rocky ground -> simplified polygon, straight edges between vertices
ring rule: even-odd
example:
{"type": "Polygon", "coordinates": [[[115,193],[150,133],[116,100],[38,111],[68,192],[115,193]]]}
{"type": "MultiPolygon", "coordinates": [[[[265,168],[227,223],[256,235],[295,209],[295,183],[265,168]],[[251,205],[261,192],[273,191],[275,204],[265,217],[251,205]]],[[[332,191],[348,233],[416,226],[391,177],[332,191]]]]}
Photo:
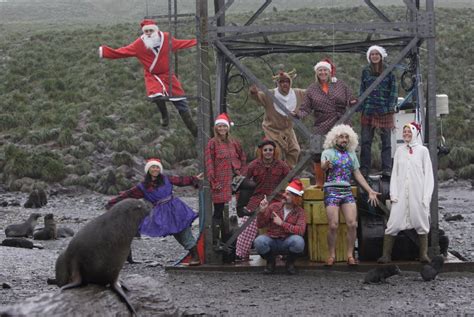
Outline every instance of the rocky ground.
{"type": "MultiPolygon", "coordinates": [[[[347,273],[317,270],[300,272],[297,276],[278,275],[268,276],[255,272],[243,273],[220,273],[166,272],[164,267],[171,265],[185,253],[173,238],[142,238],[133,241],[134,257],[146,261],[141,264],[124,264],[122,275],[137,274],[152,277],[166,284],[181,313],[209,315],[348,315],[417,315],[421,314],[438,315],[474,315],[474,305],[472,301],[473,273],[443,273],[434,282],[422,282],[417,272],[405,272],[400,276],[391,277],[390,284],[378,285],[362,284],[364,273],[347,273]]],[[[69,239],[39,242],[45,249],[21,249],[0,246],[0,283],[4,284],[0,291],[0,306],[19,302],[23,299],[47,292],[56,291],[58,287],[46,285],[46,278],[54,276],[54,263],[59,253],[69,243],[69,239]]],[[[5,239],[4,230],[7,225],[23,221],[32,212],[53,213],[61,226],[67,226],[77,231],[85,222],[104,212],[103,205],[111,197],[73,190],[56,192],[49,199],[45,207],[36,210],[10,205],[14,200],[23,204],[26,200],[26,194],[6,192],[0,193],[0,200],[10,204],[0,208],[0,240],[5,239]]],[[[439,189],[440,225],[447,233],[451,240],[451,248],[472,261],[474,257],[473,236],[474,212],[474,191],[468,182],[442,183],[439,189]],[[461,215],[463,219],[446,221],[446,216],[461,215]]],[[[177,189],[177,193],[193,206],[197,205],[196,192],[188,189],[177,189]]]]}

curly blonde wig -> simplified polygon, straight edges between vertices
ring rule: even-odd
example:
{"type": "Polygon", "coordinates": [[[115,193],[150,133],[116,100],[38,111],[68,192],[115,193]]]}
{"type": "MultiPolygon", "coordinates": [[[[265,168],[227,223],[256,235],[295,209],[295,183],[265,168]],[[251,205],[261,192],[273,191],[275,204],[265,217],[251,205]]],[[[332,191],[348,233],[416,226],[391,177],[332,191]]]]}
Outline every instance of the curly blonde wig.
{"type": "Polygon", "coordinates": [[[349,136],[349,140],[347,148],[348,152],[354,152],[358,145],[358,135],[354,131],[349,125],[342,124],[333,127],[327,134],[322,148],[327,149],[332,148],[336,146],[336,142],[338,137],[343,134],[347,134],[349,136]]]}

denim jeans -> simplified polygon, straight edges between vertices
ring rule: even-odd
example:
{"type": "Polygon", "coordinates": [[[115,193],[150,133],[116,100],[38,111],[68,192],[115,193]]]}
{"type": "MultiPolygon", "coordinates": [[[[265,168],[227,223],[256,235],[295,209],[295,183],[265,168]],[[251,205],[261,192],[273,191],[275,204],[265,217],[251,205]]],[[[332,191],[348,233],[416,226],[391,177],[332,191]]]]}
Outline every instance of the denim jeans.
{"type": "Polygon", "coordinates": [[[196,240],[193,235],[192,232],[191,227],[189,227],[185,229],[178,233],[173,235],[178,242],[187,250],[189,250],[195,246],[196,244],[196,240]]]}
{"type": "MultiPolygon", "coordinates": [[[[361,130],[361,156],[360,169],[362,173],[369,173],[371,166],[371,148],[373,140],[374,134],[376,128],[368,125],[362,125],[361,130]]],[[[380,131],[380,136],[382,144],[381,154],[382,172],[391,172],[392,167],[391,148],[391,128],[378,128],[380,131]]]]}
{"type": "Polygon", "coordinates": [[[255,239],[254,244],[256,250],[261,256],[270,252],[273,254],[287,254],[292,253],[299,254],[303,252],[305,246],[304,237],[297,235],[291,235],[284,239],[273,239],[266,235],[260,235],[255,239]]]}
{"type": "Polygon", "coordinates": [[[173,101],[172,102],[173,104],[180,114],[181,113],[188,112],[189,110],[188,104],[187,103],[187,99],[181,99],[183,100],[173,101]]]}

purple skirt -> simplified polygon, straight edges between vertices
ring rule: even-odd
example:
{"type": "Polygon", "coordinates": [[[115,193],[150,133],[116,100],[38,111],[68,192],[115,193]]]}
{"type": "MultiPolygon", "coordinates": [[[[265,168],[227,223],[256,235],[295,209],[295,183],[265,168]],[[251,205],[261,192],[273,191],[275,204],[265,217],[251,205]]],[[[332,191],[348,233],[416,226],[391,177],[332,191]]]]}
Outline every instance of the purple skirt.
{"type": "Polygon", "coordinates": [[[151,212],[142,222],[140,226],[140,233],[152,237],[162,237],[178,233],[191,226],[193,221],[199,216],[179,198],[172,197],[170,200],[163,203],[158,203],[151,212]]]}

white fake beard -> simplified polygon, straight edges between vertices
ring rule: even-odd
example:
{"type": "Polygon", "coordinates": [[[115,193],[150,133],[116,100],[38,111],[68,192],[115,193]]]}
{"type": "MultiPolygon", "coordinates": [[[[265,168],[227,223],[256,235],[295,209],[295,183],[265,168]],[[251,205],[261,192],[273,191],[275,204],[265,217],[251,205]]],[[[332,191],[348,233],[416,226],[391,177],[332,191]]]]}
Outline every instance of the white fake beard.
{"type": "Polygon", "coordinates": [[[159,32],[154,32],[149,36],[145,35],[143,39],[145,45],[147,49],[152,49],[157,46],[160,46],[161,39],[158,33],[159,32]]]}

